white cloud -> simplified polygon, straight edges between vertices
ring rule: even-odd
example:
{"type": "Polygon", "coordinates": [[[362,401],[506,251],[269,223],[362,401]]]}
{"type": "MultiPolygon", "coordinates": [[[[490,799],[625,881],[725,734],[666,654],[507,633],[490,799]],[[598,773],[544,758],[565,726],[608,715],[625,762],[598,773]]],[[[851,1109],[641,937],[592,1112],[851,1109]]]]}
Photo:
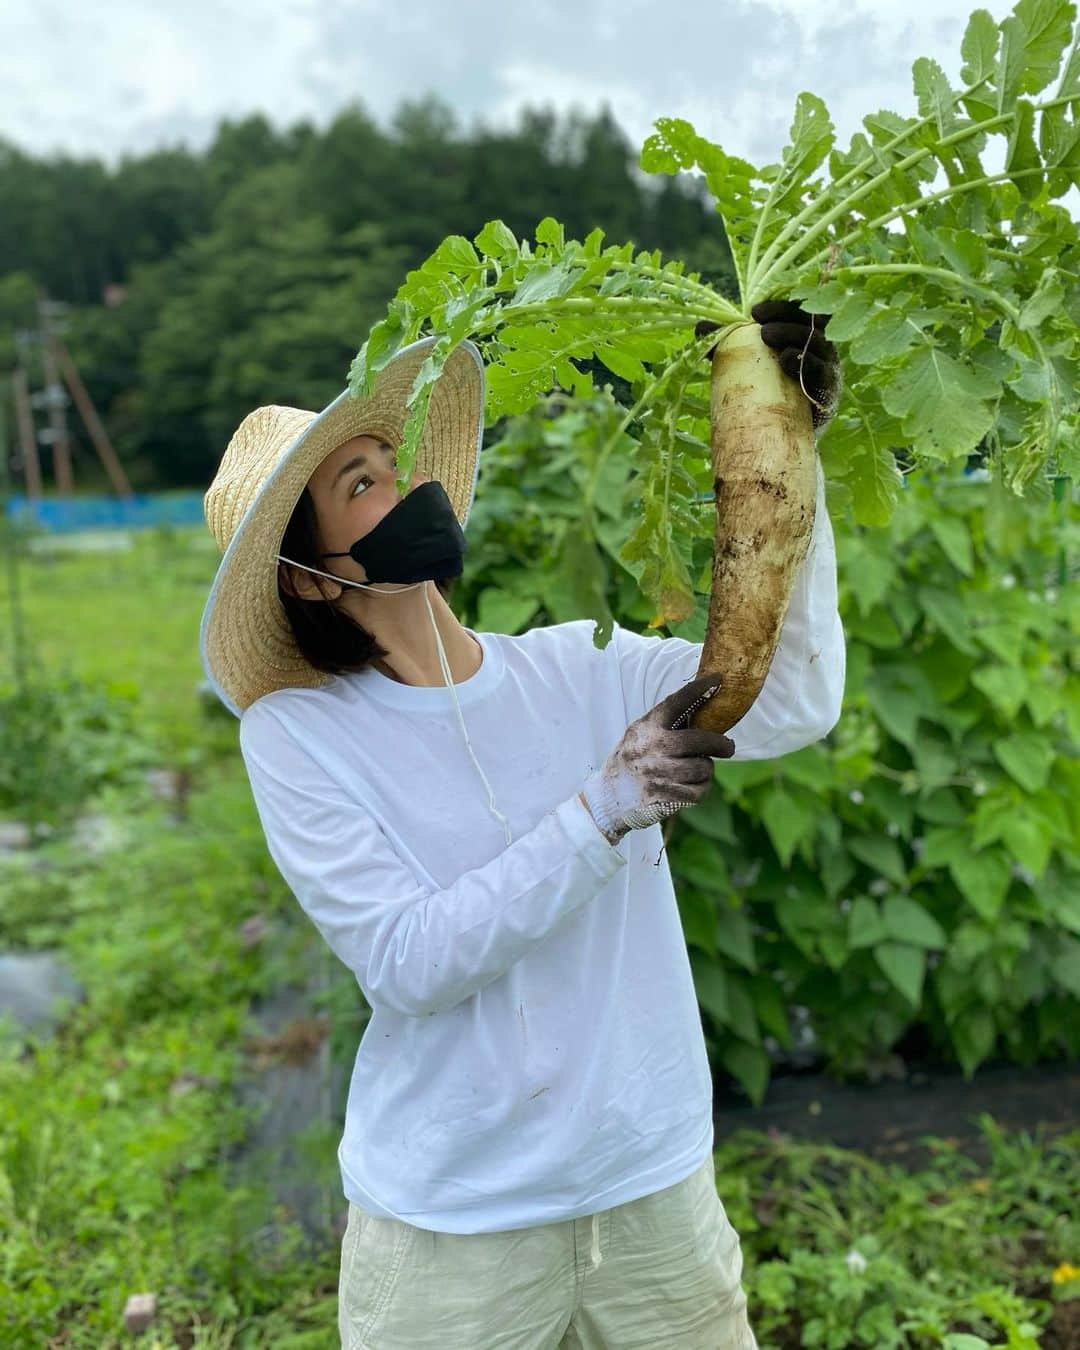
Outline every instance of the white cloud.
{"type": "MultiPolygon", "coordinates": [[[[122,153],[183,140],[200,149],[211,139],[218,119],[260,110],[281,127],[305,117],[323,126],[346,101],[359,100],[384,125],[402,100],[435,92],[454,108],[464,126],[479,117],[494,125],[512,125],[524,104],[596,111],[605,100],[633,143],[640,144],[657,116],[685,116],[706,137],[758,163],[775,159],[783,146],[797,92],[809,89],[825,99],[843,146],[867,113],[885,107],[906,114],[914,109],[909,67],[918,55],[933,55],[954,78],[971,0],[851,0],[838,21],[835,9],[797,0],[685,0],[658,7],[652,0],[536,0],[513,6],[482,0],[411,0],[131,0],[111,0],[107,8],[69,0],[10,0],[0,11],[0,135],[35,153],[96,154],[114,164],[122,153]]],[[[990,2],[996,20],[1009,11],[1006,4],[990,2]]]]}

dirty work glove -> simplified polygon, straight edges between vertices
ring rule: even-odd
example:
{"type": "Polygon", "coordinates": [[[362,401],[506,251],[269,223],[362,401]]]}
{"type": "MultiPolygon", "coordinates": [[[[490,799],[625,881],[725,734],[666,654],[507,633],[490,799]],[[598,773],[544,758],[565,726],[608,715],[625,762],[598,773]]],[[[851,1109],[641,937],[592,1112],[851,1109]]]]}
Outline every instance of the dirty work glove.
{"type": "Polygon", "coordinates": [[[712,758],[729,758],[734,752],[734,743],[721,733],[692,729],[685,726],[694,712],[720,688],[717,675],[707,675],[691,681],[631,724],[600,770],[590,774],[580,794],[598,827],[612,845],[618,842],[629,830],[648,827],[685,806],[699,802],[706,794],[713,778],[712,758]]]}
{"type": "MultiPolygon", "coordinates": [[[[824,337],[824,330],[831,315],[807,314],[797,302],[767,299],[753,306],[750,315],[761,327],[761,338],[766,345],[779,352],[779,362],[784,372],[799,382],[811,402],[813,427],[816,432],[823,430],[838,408],[843,386],[841,365],[836,347],[824,337]]],[[[720,326],[703,320],[696,327],[695,334],[702,337],[720,326]]]]}

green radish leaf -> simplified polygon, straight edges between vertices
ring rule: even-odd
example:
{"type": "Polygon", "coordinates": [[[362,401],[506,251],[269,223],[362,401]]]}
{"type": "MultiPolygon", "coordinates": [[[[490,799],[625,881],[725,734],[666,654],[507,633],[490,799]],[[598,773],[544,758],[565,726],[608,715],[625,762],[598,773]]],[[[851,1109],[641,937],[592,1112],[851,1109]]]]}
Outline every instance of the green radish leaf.
{"type": "Polygon", "coordinates": [[[1022,27],[1023,43],[1023,74],[1020,87],[1022,93],[1038,93],[1049,85],[1059,70],[1063,53],[1071,40],[1076,7],[1062,0],[1020,0],[1013,12],[1015,20],[1011,17],[1004,23],[1016,22],[1022,27]]]}
{"type": "Polygon", "coordinates": [[[1034,200],[1042,190],[1041,159],[1034,135],[1034,108],[1028,100],[1019,99],[1016,106],[1016,120],[1011,130],[1006,157],[1005,171],[1013,177],[1021,196],[1026,200],[1034,200]]]}
{"type": "Polygon", "coordinates": [[[1055,754],[1053,746],[1036,733],[1017,733],[993,745],[993,750],[996,758],[1015,781],[1028,792],[1035,792],[1046,786],[1055,754]]]}
{"type": "Polygon", "coordinates": [[[910,316],[900,309],[887,309],[876,313],[851,342],[849,352],[851,359],[862,365],[874,365],[892,357],[901,355],[913,345],[924,340],[922,329],[910,316]]]}
{"type": "Polygon", "coordinates": [[[961,78],[965,86],[977,84],[992,75],[995,70],[999,35],[997,26],[991,14],[983,8],[974,12],[969,18],[961,48],[964,64],[961,69],[961,78]]]}
{"type": "Polygon", "coordinates": [[[474,238],[475,245],[486,256],[502,259],[518,255],[518,244],[513,232],[500,220],[496,219],[487,222],[483,228],[474,238]]]}
{"type": "Polygon", "coordinates": [[[881,970],[895,987],[914,1008],[919,1006],[926,966],[926,955],[924,950],[906,943],[889,941],[874,947],[874,957],[881,970]]]}
{"type": "Polygon", "coordinates": [[[797,206],[804,194],[809,181],[824,162],[834,142],[834,130],[825,105],[821,99],[811,93],[800,93],[797,98],[794,118],[790,130],[790,140],[782,155],[783,164],[774,185],[771,212],[783,212],[797,206]]]}
{"type": "Polygon", "coordinates": [[[1020,312],[1019,328],[1024,331],[1031,331],[1038,328],[1047,318],[1060,312],[1065,294],[1063,281],[1057,269],[1051,268],[1044,271],[1033,294],[1025,303],[1020,312]]]}
{"type": "Polygon", "coordinates": [[[896,370],[891,381],[882,392],[882,400],[887,411],[903,420],[904,430],[913,438],[915,448],[927,458],[952,459],[972,452],[993,424],[995,414],[986,401],[1000,393],[1000,382],[988,373],[953,358],[939,348],[922,348],[896,370]]]}
{"type": "Polygon", "coordinates": [[[955,95],[940,65],[935,61],[925,58],[918,58],[912,66],[914,92],[917,98],[920,116],[935,118],[939,136],[945,137],[955,130],[957,121],[954,106],[955,95]]]}

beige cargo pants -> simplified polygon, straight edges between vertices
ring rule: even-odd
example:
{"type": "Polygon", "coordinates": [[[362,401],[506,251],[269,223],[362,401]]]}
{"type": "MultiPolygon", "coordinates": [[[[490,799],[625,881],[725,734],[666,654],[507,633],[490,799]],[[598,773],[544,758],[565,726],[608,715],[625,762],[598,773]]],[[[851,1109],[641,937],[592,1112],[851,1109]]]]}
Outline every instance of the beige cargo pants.
{"type": "Polygon", "coordinates": [[[342,1350],[758,1350],[747,1319],[740,1242],[717,1193],[712,1155],[700,1169],[674,1186],[587,1217],[516,1230],[472,1235],[438,1233],[370,1215],[351,1204],[342,1245],[338,1316],[342,1350]]]}

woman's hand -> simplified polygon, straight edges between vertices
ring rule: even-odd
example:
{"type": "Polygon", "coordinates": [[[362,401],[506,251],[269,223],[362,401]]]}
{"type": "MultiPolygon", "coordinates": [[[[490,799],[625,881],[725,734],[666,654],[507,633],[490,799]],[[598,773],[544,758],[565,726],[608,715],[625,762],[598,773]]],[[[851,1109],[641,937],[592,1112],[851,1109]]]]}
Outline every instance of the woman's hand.
{"type": "MultiPolygon", "coordinates": [[[[835,414],[840,402],[843,386],[842,370],[837,349],[823,334],[831,315],[807,314],[797,302],[767,299],[751,307],[751,316],[761,327],[761,338],[765,344],[779,353],[779,362],[785,373],[797,380],[812,404],[812,420],[815,431],[821,431],[835,414]]],[[[695,327],[695,334],[701,337],[721,326],[703,320],[695,327]]],[[[714,348],[707,354],[711,360],[714,348]]]]}

